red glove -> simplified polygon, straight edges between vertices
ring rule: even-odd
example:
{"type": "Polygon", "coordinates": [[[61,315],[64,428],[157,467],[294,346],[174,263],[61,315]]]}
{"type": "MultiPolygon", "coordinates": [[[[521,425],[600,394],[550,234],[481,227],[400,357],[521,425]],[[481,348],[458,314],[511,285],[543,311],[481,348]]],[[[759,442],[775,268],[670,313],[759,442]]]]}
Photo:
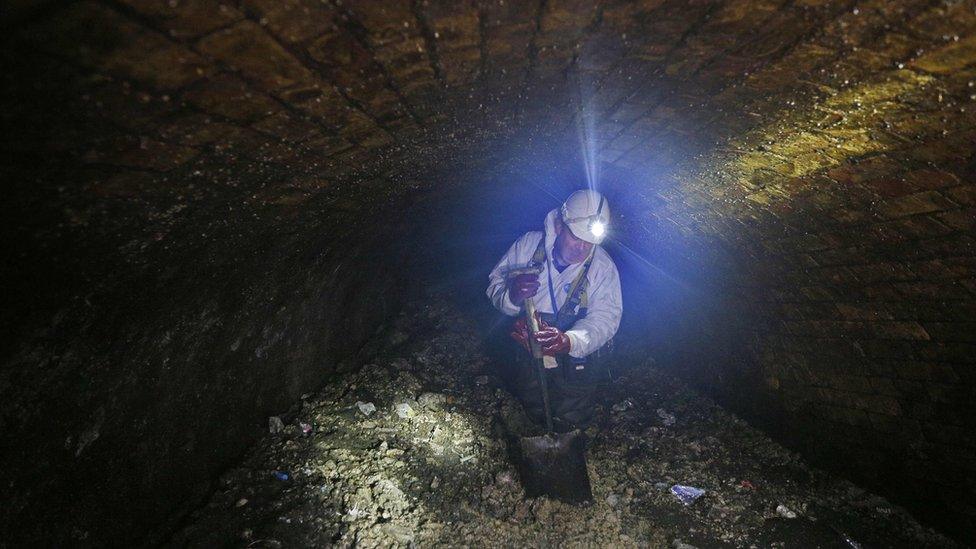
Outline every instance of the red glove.
{"type": "Polygon", "coordinates": [[[528,328],[524,316],[520,316],[513,325],[513,330],[510,334],[510,337],[523,346],[525,350],[531,353],[528,328]]]}
{"type": "Polygon", "coordinates": [[[555,327],[544,325],[535,335],[535,339],[541,344],[544,355],[554,356],[558,354],[564,354],[569,353],[571,346],[570,338],[563,332],[555,327]]]}
{"type": "Polygon", "coordinates": [[[537,292],[540,286],[538,279],[538,275],[534,274],[521,274],[512,278],[509,282],[509,297],[512,303],[517,306],[521,306],[526,298],[534,296],[537,292]]]}

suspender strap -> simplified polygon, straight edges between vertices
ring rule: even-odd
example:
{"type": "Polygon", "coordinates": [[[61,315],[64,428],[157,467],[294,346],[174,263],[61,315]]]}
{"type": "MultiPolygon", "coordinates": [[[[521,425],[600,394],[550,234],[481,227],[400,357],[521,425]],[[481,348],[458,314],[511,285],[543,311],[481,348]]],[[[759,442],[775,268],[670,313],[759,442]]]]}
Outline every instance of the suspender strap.
{"type": "Polygon", "coordinates": [[[531,263],[536,265],[541,266],[545,263],[546,256],[545,249],[545,236],[543,232],[543,237],[540,241],[531,259],[531,263]]]}
{"type": "Polygon", "coordinates": [[[571,314],[577,305],[581,303],[582,299],[586,299],[586,290],[588,286],[588,281],[587,277],[588,271],[592,262],[592,255],[585,262],[583,267],[571,286],[567,300],[564,303],[557,316],[557,319],[565,314],[571,314]]]}
{"type": "MultiPolygon", "coordinates": [[[[569,295],[561,308],[557,308],[557,303],[551,275],[551,270],[547,269],[547,273],[549,280],[549,289],[553,312],[556,311],[555,315],[557,324],[561,317],[572,313],[576,306],[582,304],[582,307],[586,307],[588,281],[587,276],[593,257],[592,253],[584,264],[582,269],[573,282],[569,291],[569,295]]],[[[543,233],[543,238],[541,239],[537,248],[533,255],[531,262],[538,265],[541,265],[546,262],[545,237],[543,233]]]]}

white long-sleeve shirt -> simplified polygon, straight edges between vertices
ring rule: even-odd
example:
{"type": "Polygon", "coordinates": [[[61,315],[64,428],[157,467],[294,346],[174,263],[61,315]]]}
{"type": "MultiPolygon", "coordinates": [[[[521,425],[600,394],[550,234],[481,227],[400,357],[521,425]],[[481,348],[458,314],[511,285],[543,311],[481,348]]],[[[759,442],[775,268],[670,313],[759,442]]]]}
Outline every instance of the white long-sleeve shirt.
{"type": "MultiPolygon", "coordinates": [[[[557,307],[561,307],[568,297],[569,289],[585,262],[571,264],[560,273],[552,263],[553,248],[555,241],[555,220],[560,211],[552,210],[545,218],[545,231],[535,231],[527,233],[517,240],[491,271],[486,293],[496,308],[506,315],[517,316],[521,309],[510,301],[505,273],[509,270],[526,266],[531,261],[541,239],[545,238],[547,260],[539,277],[539,291],[531,298],[538,312],[554,314],[549,291],[549,272],[555,292],[557,307]]],[[[570,340],[570,356],[582,358],[597,350],[613,337],[619,326],[622,310],[620,282],[616,267],[609,255],[598,245],[593,245],[592,260],[588,273],[587,306],[587,316],[577,321],[566,333],[570,340]]]]}

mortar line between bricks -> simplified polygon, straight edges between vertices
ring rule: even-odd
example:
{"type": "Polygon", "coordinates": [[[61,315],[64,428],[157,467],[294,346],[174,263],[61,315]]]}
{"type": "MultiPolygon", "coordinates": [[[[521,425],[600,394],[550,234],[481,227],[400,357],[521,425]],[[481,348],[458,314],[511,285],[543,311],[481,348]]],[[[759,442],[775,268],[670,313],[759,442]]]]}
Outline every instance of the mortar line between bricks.
{"type": "MultiPolygon", "coordinates": [[[[867,227],[874,226],[882,223],[895,222],[899,219],[917,217],[931,217],[940,213],[949,211],[966,210],[965,206],[957,204],[949,198],[945,199],[953,203],[956,207],[947,209],[909,215],[882,221],[877,219],[864,221],[849,225],[842,226],[830,226],[826,228],[821,232],[827,232],[835,230],[848,230],[852,228],[867,227]]],[[[950,233],[941,236],[947,237],[964,233],[964,231],[957,229],[953,229],[950,233]]],[[[833,166],[817,170],[816,174],[821,175],[833,168],[833,166]]],[[[741,196],[738,203],[745,205],[744,199],[741,196]]],[[[715,211],[715,210],[704,207],[703,212],[715,211]]],[[[934,140],[936,141],[943,136],[936,135],[934,140]]],[[[766,257],[770,257],[770,254],[761,254],[766,257]]],[[[940,191],[940,196],[946,197],[940,191]]],[[[911,243],[917,240],[910,239],[911,243]]],[[[715,215],[723,215],[720,212],[715,215]]]]}
{"type": "MultiPolygon", "coordinates": [[[[574,54],[570,62],[564,70],[564,79],[568,82],[575,79],[575,96],[577,99],[577,110],[581,110],[585,103],[583,93],[581,80],[583,74],[579,66],[580,56],[579,50],[574,54]]],[[[588,42],[602,25],[605,5],[601,2],[597,7],[592,20],[584,28],[582,36],[578,40],[579,44],[584,44],[588,42]]],[[[579,112],[570,117],[558,132],[565,133],[575,130],[574,125],[578,125],[578,120],[579,112]]]]}
{"type": "MultiPolygon", "coordinates": [[[[696,75],[715,64],[722,58],[739,52],[754,45],[765,37],[760,33],[756,33],[756,35],[740,44],[735,44],[728,48],[724,48],[698,66],[691,76],[696,75]]],[[[834,15],[826,17],[826,21],[821,21],[810,25],[810,29],[801,34],[784,48],[777,49],[791,50],[795,44],[805,41],[813,29],[822,30],[827,24],[848,11],[856,4],[858,0],[852,0],[842,8],[834,15]]],[[[782,5],[778,6],[776,10],[767,15],[761,22],[755,25],[759,28],[766,28],[769,21],[784,11],[796,12],[796,0],[786,0],[782,5]]],[[[803,15],[802,11],[795,18],[803,21],[803,15]]]]}
{"type": "Polygon", "coordinates": [[[426,48],[426,54],[430,66],[435,76],[442,88],[446,88],[447,84],[440,62],[437,46],[437,40],[423,11],[421,0],[411,0],[410,4],[410,8],[425,44],[426,48]]]}
{"type": "MultiPolygon", "coordinates": [[[[131,8],[114,0],[99,0],[107,7],[117,12],[149,30],[158,34],[173,45],[183,47],[207,61],[221,72],[234,75],[239,78],[249,86],[253,92],[268,96],[284,110],[300,119],[314,121],[325,133],[341,139],[346,139],[339,134],[336,128],[320,117],[313,116],[298,109],[278,96],[276,92],[263,91],[261,87],[256,85],[254,81],[238,70],[228,66],[223,62],[201,53],[191,44],[175,40],[167,33],[156,27],[154,23],[131,8]]],[[[206,77],[196,79],[184,87],[188,88],[206,77]]],[[[211,34],[206,34],[195,40],[201,39],[211,34]]],[[[347,139],[348,141],[358,144],[355,140],[347,139]]],[[[132,80],[127,76],[124,80],[132,80]]]]}
{"type": "MultiPolygon", "coordinates": [[[[826,233],[834,231],[847,231],[861,229],[886,223],[895,222],[900,219],[922,217],[929,217],[943,212],[961,210],[966,208],[945,197],[943,193],[938,193],[954,205],[954,207],[936,211],[913,214],[896,218],[882,220],[878,219],[872,219],[836,227],[831,227],[819,232],[826,233]]],[[[886,246],[882,245],[876,248],[883,257],[888,258],[888,248],[900,249],[905,242],[914,243],[943,240],[965,234],[964,230],[954,229],[948,233],[928,238],[908,239],[886,246]]],[[[770,258],[785,258],[789,253],[763,253],[760,249],[760,256],[770,258]]],[[[831,168],[826,168],[816,173],[822,174],[831,168]]],[[[713,211],[706,208],[702,212],[713,211]]],[[[892,261],[900,262],[899,258],[892,261]]],[[[830,250],[839,248],[826,248],[830,250]]]]}
{"type": "Polygon", "coordinates": [[[343,4],[338,3],[334,0],[330,0],[330,6],[340,14],[339,20],[341,24],[340,28],[344,29],[370,54],[371,62],[379,73],[383,75],[386,85],[397,97],[400,104],[415,123],[421,126],[425,126],[423,120],[417,113],[414,107],[407,99],[398,83],[383,64],[378,61],[376,48],[368,38],[368,30],[352,11],[343,4]]]}
{"type": "MultiPolygon", "coordinates": [[[[807,42],[824,33],[828,25],[833,24],[839,18],[850,11],[859,1],[854,0],[820,24],[811,26],[809,30],[787,45],[775,59],[766,60],[762,66],[764,68],[780,62],[800,45],[807,42]]],[[[666,102],[669,98],[665,95],[651,107],[644,110],[641,114],[615,134],[613,138],[607,140],[608,145],[623,133],[658,107],[666,102]]],[[[700,73],[706,66],[710,66],[722,57],[741,50],[749,44],[744,44],[739,47],[727,49],[715,55],[694,71],[692,76],[700,73]]],[[[713,95],[718,96],[726,90],[737,86],[746,81],[756,71],[752,71],[749,75],[745,75],[736,79],[731,83],[726,85],[713,95]]],[[[627,155],[638,147],[645,144],[647,140],[636,144],[619,156],[617,160],[627,155]]],[[[611,116],[617,106],[607,111],[607,117],[611,116]]],[[[710,121],[700,125],[698,129],[706,127],[710,121]]],[[[690,79],[686,78],[681,83],[688,83],[690,79]]],[[[637,93],[639,89],[633,93],[628,98],[637,93]]],[[[696,134],[705,132],[690,132],[696,134]]],[[[710,108],[709,113],[715,110],[710,108]]]]}
{"type": "Polygon", "coordinates": [[[538,6],[533,21],[533,31],[528,44],[526,53],[527,59],[527,64],[524,71],[522,84],[518,95],[516,99],[516,104],[513,118],[517,125],[521,116],[524,104],[527,100],[527,95],[530,84],[534,77],[538,54],[538,50],[537,41],[541,32],[542,20],[544,15],[548,0],[539,0],[538,6]]]}
{"type": "MultiPolygon", "coordinates": [[[[640,115],[624,126],[611,137],[607,139],[604,148],[608,147],[617,138],[661,105],[668,101],[678,87],[676,85],[671,87],[670,93],[662,93],[652,106],[643,110],[640,115]]],[[[681,84],[686,84],[690,82],[690,78],[697,75],[708,66],[723,58],[742,50],[759,38],[755,40],[736,46],[722,50],[700,65],[689,75],[682,79],[681,84]]],[[[822,32],[826,25],[813,25],[808,33],[801,34],[798,38],[783,48],[781,53],[775,60],[764,63],[778,62],[797,46],[805,42],[818,32],[822,32]]],[[[604,120],[608,119],[624,103],[640,93],[641,89],[646,88],[647,84],[640,84],[630,93],[621,98],[607,110],[604,120]]],[[[688,38],[687,33],[673,49],[666,53],[667,57],[662,66],[666,66],[669,61],[688,38]]],[[[648,140],[639,142],[618,156],[616,160],[624,157],[648,140]]],[[[850,9],[846,5],[844,10],[838,11],[830,20],[835,20],[850,9]]],[[[745,80],[747,75],[736,80],[732,87],[745,80]]],[[[774,12],[764,19],[764,23],[776,15],[774,12]]],[[[702,18],[706,20],[710,18],[711,11],[702,18]]],[[[854,0],[847,5],[850,6],[856,4],[858,0],[854,0]]],[[[795,0],[789,0],[786,4],[792,5],[795,0]]],[[[730,87],[724,86],[719,93],[730,87]]],[[[699,21],[703,27],[705,21],[699,21]]]]}
{"type": "MultiPolygon", "coordinates": [[[[162,29],[157,27],[150,19],[144,16],[128,6],[119,2],[118,0],[96,0],[96,3],[140,27],[152,34],[155,34],[163,39],[164,41],[180,48],[185,48],[195,54],[200,55],[187,44],[176,40],[162,29]]],[[[182,86],[182,88],[186,88],[205,78],[203,75],[197,75],[194,79],[182,86]]],[[[124,80],[135,80],[130,76],[125,76],[124,80]]],[[[156,89],[157,92],[163,92],[168,90],[156,89]]],[[[200,59],[205,59],[202,55],[200,59]]]]}
{"type": "MultiPolygon", "coordinates": [[[[594,90],[598,91],[602,89],[604,84],[614,71],[618,69],[623,62],[630,57],[633,52],[634,48],[628,48],[614,61],[610,65],[604,72],[601,78],[595,83],[594,90]]],[[[645,19],[649,20],[653,20],[658,12],[668,12],[667,7],[672,6],[667,2],[663,2],[653,9],[646,15],[645,19]]],[[[646,28],[641,24],[638,28],[638,32],[642,34],[648,33],[646,28]]],[[[674,0],[674,3],[684,5],[688,2],[680,0],[674,0]]]]}
{"type": "Polygon", "coordinates": [[[479,43],[478,42],[479,56],[478,75],[476,79],[477,82],[484,82],[486,75],[489,57],[488,46],[488,14],[483,2],[479,2],[477,8],[479,43]]]}
{"type": "MultiPolygon", "coordinates": [[[[912,21],[931,10],[943,5],[942,0],[931,0],[906,20],[903,14],[897,14],[903,16],[896,20],[896,25],[890,25],[887,20],[876,26],[869,32],[865,34],[865,40],[859,43],[858,49],[868,49],[863,44],[873,44],[891,33],[900,32],[912,21]]],[[[843,59],[847,52],[835,53],[831,58],[818,63],[811,69],[810,74],[814,74],[828,65],[832,65],[843,59]]],[[[770,100],[770,94],[741,107],[741,111],[754,110],[753,106],[761,102],[770,100]]],[[[747,76],[737,80],[732,86],[727,86],[718,92],[721,93],[730,87],[736,86],[744,82],[749,77],[747,76]]],[[[720,117],[716,117],[715,119],[699,127],[699,129],[706,128],[717,123],[720,117]]],[[[804,41],[809,41],[827,29],[823,29],[804,41]]],[[[755,126],[751,129],[740,133],[744,134],[754,130],[755,126]]],[[[785,57],[784,53],[776,62],[780,62],[785,57]]],[[[782,96],[785,92],[779,92],[776,96],[782,96]]],[[[842,12],[838,17],[846,13],[842,12]]],[[[764,68],[771,64],[765,64],[764,68]]],[[[754,71],[750,76],[755,75],[754,71]]],[[[794,46],[798,46],[801,42],[794,46]]]]}
{"type": "MultiPolygon", "coordinates": [[[[894,153],[898,153],[912,150],[916,148],[918,143],[918,137],[914,140],[907,140],[903,137],[897,136],[899,142],[901,146],[894,145],[889,148],[882,150],[874,150],[848,157],[846,162],[858,162],[881,156],[890,156],[894,153]]],[[[919,167],[927,166],[921,161],[908,159],[897,161],[908,168],[912,163],[919,167]]],[[[891,74],[891,70],[868,75],[864,80],[875,79],[882,79],[883,76],[891,74]]],[[[751,138],[750,134],[756,131],[758,127],[753,127],[742,133],[744,139],[751,138]]],[[[715,124],[715,119],[699,127],[699,131],[715,124]]],[[[807,130],[812,134],[825,134],[825,130],[815,129],[807,130]]],[[[947,136],[940,133],[933,137],[944,138],[947,136]]],[[[816,110],[820,105],[813,105],[810,110],[816,110]]],[[[893,133],[887,130],[878,130],[888,134],[893,133]]],[[[783,92],[779,95],[785,94],[790,92],[783,92]]],[[[910,69],[898,69],[907,71],[910,69]]],[[[814,120],[810,122],[815,124],[814,120]]],[[[937,111],[941,113],[945,111],[937,111]]],[[[808,116],[812,116],[811,112],[808,116]]]]}
{"type": "Polygon", "coordinates": [[[308,54],[301,50],[285,43],[261,25],[258,17],[248,9],[242,9],[241,13],[250,21],[258,25],[261,30],[276,44],[301,64],[303,68],[320,78],[345,100],[349,105],[367,117],[380,129],[392,137],[396,137],[395,133],[389,129],[374,115],[358,101],[351,97],[335,83],[330,70],[311,58],[308,54]]]}
{"type": "MultiPolygon", "coordinates": [[[[313,137],[297,141],[289,141],[267,131],[253,126],[253,124],[265,119],[269,117],[263,117],[255,120],[248,125],[243,125],[238,121],[221,114],[205,110],[187,101],[183,100],[185,104],[181,107],[192,113],[202,115],[212,118],[218,122],[238,128],[242,130],[254,132],[272,141],[282,141],[291,147],[297,149],[299,153],[306,154],[313,151],[303,145],[316,138],[313,137]]],[[[170,114],[176,120],[180,113],[176,112],[170,114]]]]}
{"type": "MultiPolygon", "coordinates": [[[[147,132],[133,133],[132,129],[122,125],[109,117],[102,121],[114,131],[116,137],[128,137],[138,139],[147,132]]],[[[36,50],[39,55],[55,60],[75,69],[82,73],[90,72],[90,68],[76,63],[72,60],[48,51],[36,50]]],[[[160,93],[160,91],[150,87],[144,86],[138,80],[134,85],[132,80],[112,71],[101,71],[116,77],[118,81],[128,82],[131,89],[145,93],[160,93]]],[[[154,130],[153,138],[159,142],[195,150],[199,153],[193,157],[199,156],[200,147],[182,143],[166,138],[154,130]]],[[[162,170],[150,168],[138,168],[130,166],[109,164],[97,162],[85,162],[85,166],[92,166],[105,165],[122,168],[130,168],[137,171],[144,171],[156,173],[165,173],[170,170],[162,170]]],[[[165,120],[176,115],[175,111],[165,114],[162,119],[165,120]]],[[[174,96],[180,92],[173,91],[174,96]]],[[[186,162],[192,161],[192,158],[186,162]]]]}
{"type": "MultiPolygon", "coordinates": [[[[263,116],[252,121],[246,125],[239,121],[218,113],[201,108],[186,100],[185,95],[199,80],[169,93],[171,103],[180,103],[180,108],[191,113],[203,115],[222,123],[236,127],[240,129],[254,132],[275,140],[281,140],[279,137],[249,125],[268,117],[263,116]]],[[[179,110],[174,110],[163,115],[160,121],[177,121],[183,113],[179,110]]],[[[142,83],[129,81],[129,86],[134,90],[149,94],[157,91],[141,85],[142,83]]],[[[231,75],[231,73],[220,73],[231,75]]]]}
{"type": "MultiPolygon", "coordinates": [[[[674,42],[666,53],[659,67],[666,68],[670,62],[674,59],[676,53],[682,49],[686,44],[689,38],[698,34],[699,32],[710,19],[713,14],[718,8],[718,4],[711,4],[699,18],[682,33],[678,40],[674,42]]],[[[617,110],[621,104],[638,93],[642,89],[647,85],[639,84],[632,91],[626,94],[609,107],[606,112],[608,116],[617,110]]]]}
{"type": "MultiPolygon", "coordinates": [[[[303,52],[284,43],[276,36],[263,27],[255,15],[241,5],[240,10],[246,20],[258,25],[265,34],[279,47],[295,59],[305,69],[322,80],[324,84],[331,86],[333,90],[343,98],[349,106],[358,111],[368,118],[379,128],[393,138],[396,134],[390,130],[360,103],[351,97],[334,82],[329,70],[303,52]]],[[[308,114],[303,114],[301,118],[309,118],[308,114]]],[[[342,138],[337,129],[336,136],[342,138]]],[[[215,33],[209,33],[205,36],[210,36],[215,33]]]]}
{"type": "MultiPolygon", "coordinates": [[[[272,99],[283,110],[301,120],[308,120],[313,121],[322,129],[324,133],[338,139],[343,139],[358,145],[358,141],[341,136],[338,131],[338,127],[331,124],[326,120],[318,116],[312,115],[301,110],[282,98],[275,92],[261,92],[272,99]]],[[[215,64],[239,78],[254,90],[261,90],[253,80],[242,73],[219,62],[215,61],[215,64]]],[[[263,118],[256,121],[255,122],[263,120],[263,118]]]]}
{"type": "MultiPolygon", "coordinates": [[[[582,27],[580,36],[576,40],[577,44],[581,46],[589,41],[601,26],[603,21],[604,5],[601,1],[597,6],[591,19],[586,25],[582,27]]],[[[562,70],[563,77],[568,80],[575,76],[577,80],[577,90],[579,90],[578,82],[581,73],[579,67],[580,53],[577,49],[573,54],[569,62],[562,70]]],[[[567,126],[572,124],[572,116],[571,120],[567,122],[567,126]]]]}

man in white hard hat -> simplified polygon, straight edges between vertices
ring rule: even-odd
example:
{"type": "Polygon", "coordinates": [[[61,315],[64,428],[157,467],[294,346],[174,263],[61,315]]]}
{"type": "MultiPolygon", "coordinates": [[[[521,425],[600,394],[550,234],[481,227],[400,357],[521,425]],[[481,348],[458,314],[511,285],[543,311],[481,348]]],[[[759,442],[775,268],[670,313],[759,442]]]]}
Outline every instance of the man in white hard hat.
{"type": "MultiPolygon", "coordinates": [[[[610,209],[604,196],[594,190],[580,190],[573,193],[560,208],[550,211],[545,219],[544,230],[526,233],[514,243],[492,270],[487,294],[496,308],[508,316],[520,315],[527,300],[531,300],[541,320],[541,330],[534,336],[544,352],[552,413],[557,424],[566,429],[584,425],[592,415],[593,395],[596,385],[608,374],[591,360],[593,354],[611,339],[618,329],[622,310],[619,276],[615,264],[600,245],[609,233],[610,209]],[[538,275],[531,271],[541,269],[538,275]]],[[[530,337],[524,314],[515,323],[511,337],[521,344],[519,351],[520,362],[515,389],[530,417],[542,423],[543,405],[535,365],[529,352],[530,337]]]]}

